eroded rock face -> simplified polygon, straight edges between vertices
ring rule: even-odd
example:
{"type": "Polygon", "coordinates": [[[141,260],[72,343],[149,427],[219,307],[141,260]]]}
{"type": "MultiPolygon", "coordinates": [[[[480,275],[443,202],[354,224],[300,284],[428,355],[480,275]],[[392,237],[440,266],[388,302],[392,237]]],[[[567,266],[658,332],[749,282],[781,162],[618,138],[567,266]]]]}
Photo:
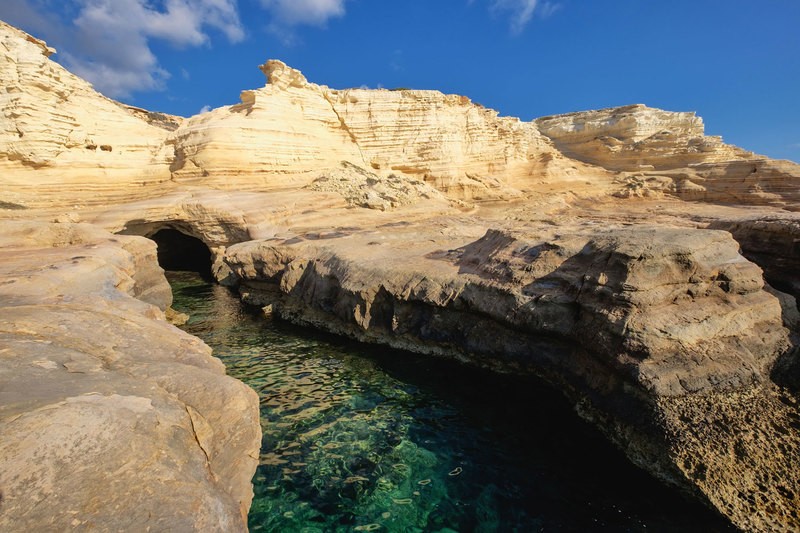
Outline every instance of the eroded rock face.
{"type": "Polygon", "coordinates": [[[426,182],[452,199],[469,201],[519,198],[542,187],[634,196],[669,194],[689,200],[756,203],[798,209],[797,165],[765,159],[703,134],[702,120],[693,113],[668,112],[639,105],[561,115],[524,123],[473,103],[466,97],[427,90],[338,90],[310,82],[298,71],[274,59],[261,66],[269,82],[261,89],[242,91],[241,102],[186,119],[125,106],[100,96],[86,83],[47,58],[53,51],[45,43],[3,23],[0,28],[5,49],[0,68],[10,88],[0,102],[6,121],[0,141],[0,168],[8,198],[3,201],[30,207],[95,204],[156,197],[181,185],[200,185],[229,190],[273,190],[307,185],[323,173],[339,169],[342,161],[377,174],[384,180],[392,175],[426,182]]]}
{"type": "Polygon", "coordinates": [[[260,441],[257,396],[251,389],[225,375],[224,367],[204,343],[166,323],[163,312],[171,302],[171,292],[155,260],[155,244],[139,237],[114,236],[89,225],[5,221],[0,236],[0,360],[0,433],[0,486],[3,492],[0,530],[122,530],[150,528],[162,530],[244,531],[252,492],[250,480],[255,469],[260,441]]]}
{"type": "Polygon", "coordinates": [[[723,143],[721,138],[705,136],[703,120],[691,112],[670,112],[638,104],[629,106],[581,112],[540,118],[534,121],[541,133],[550,138],[561,151],[571,156],[609,169],[633,171],[644,169],[653,170],[687,167],[691,164],[713,162],[721,162],[749,157],[751,153],[723,143]]]}
{"type": "Polygon", "coordinates": [[[763,217],[743,216],[737,219],[714,221],[711,227],[729,231],[740,244],[744,255],[763,268],[765,278],[776,288],[800,299],[800,215],[791,216],[771,216],[763,217]]]}
{"type": "Polygon", "coordinates": [[[120,104],[104,97],[94,91],[89,83],[79,78],[48,58],[54,51],[44,43],[0,21],[0,75],[5,89],[0,96],[0,112],[3,118],[0,128],[0,169],[5,201],[14,202],[17,197],[24,206],[91,204],[101,199],[130,199],[141,197],[146,190],[143,186],[154,187],[170,178],[169,166],[173,150],[163,143],[169,132],[142,119],[120,104]]]}
{"type": "Polygon", "coordinates": [[[702,119],[693,113],[663,111],[642,105],[573,113],[537,119],[534,124],[567,156],[620,172],[616,180],[621,187],[616,194],[622,197],[673,195],[686,200],[733,204],[772,205],[796,211],[800,209],[800,189],[797,185],[800,165],[789,161],[775,161],[724,143],[720,137],[705,136],[702,119]]]}
{"type": "Polygon", "coordinates": [[[363,265],[369,250],[357,248],[352,237],[345,240],[327,239],[324,245],[300,245],[253,241],[229,247],[225,261],[241,279],[276,280],[297,313],[321,311],[344,323],[339,326],[316,325],[345,331],[357,337],[402,337],[413,346],[418,341],[468,358],[478,352],[502,366],[513,350],[496,339],[485,339],[484,331],[466,331],[464,322],[457,321],[431,332],[425,312],[418,316],[413,309],[474,314],[514,331],[578,343],[652,394],[665,396],[742,387],[762,380],[777,356],[788,348],[778,299],[764,291],[760,268],[739,256],[737,243],[727,233],[641,228],[601,232],[538,236],[492,230],[479,240],[451,252],[431,251],[425,257],[413,252],[404,253],[406,266],[380,260],[378,269],[363,265]],[[431,275],[441,269],[442,277],[431,275]]]}
{"type": "Polygon", "coordinates": [[[797,220],[800,166],[753,155],[705,134],[700,117],[636,106],[547,117],[528,124],[439,91],[336,90],[309,82],[301,73],[276,60],[261,66],[269,81],[264,88],[242,92],[241,103],[185,119],[122,106],[95,93],[89,86],[46,58],[53,51],[31,36],[0,23],[0,71],[9,88],[0,100],[5,121],[0,129],[0,216],[3,220],[0,238],[0,425],[0,480],[3,492],[1,524],[30,529],[104,529],[241,530],[258,442],[256,399],[243,385],[229,379],[205,346],[163,321],[171,297],[148,241],[71,223],[8,222],[12,219],[84,221],[117,233],[149,236],[166,227],[198,238],[210,249],[213,273],[253,303],[269,304],[284,318],[367,341],[460,359],[494,370],[537,373],[553,383],[639,466],[709,503],[746,530],[800,529],[797,512],[800,363],[787,330],[800,322],[793,297],[765,285],[758,264],[774,287],[797,294],[797,220]]]}
{"type": "Polygon", "coordinates": [[[302,73],[273,59],[260,67],[270,81],[263,89],[243,91],[240,104],[215,110],[189,119],[170,137],[178,155],[171,168],[178,179],[204,178],[205,183],[249,189],[284,183],[293,177],[306,181],[311,174],[338,168],[342,160],[385,176],[394,173],[426,181],[454,198],[463,199],[518,195],[516,188],[532,178],[544,179],[559,171],[562,175],[575,175],[580,163],[568,160],[558,153],[533,125],[511,118],[499,118],[496,112],[474,104],[462,96],[443,94],[437,91],[338,90],[308,82],[302,73]]]}
{"type": "Polygon", "coordinates": [[[794,531],[800,527],[798,512],[800,505],[800,475],[795,465],[800,454],[800,425],[798,421],[798,396],[790,390],[767,382],[762,385],[706,395],[659,399],[658,405],[669,440],[670,453],[675,464],[691,484],[695,485],[712,504],[744,531],[794,531]]]}
{"type": "Polygon", "coordinates": [[[428,220],[425,228],[411,224],[388,233],[381,228],[311,241],[299,237],[242,243],[229,247],[224,259],[238,279],[245,298],[287,319],[361,340],[459,359],[496,370],[539,374],[559,386],[632,460],[664,480],[713,503],[742,528],[757,529],[797,523],[791,514],[796,498],[795,492],[765,491],[745,473],[752,470],[760,480],[782,479],[791,486],[798,481],[791,468],[798,450],[798,438],[791,428],[797,411],[780,403],[788,395],[769,380],[777,358],[790,349],[779,300],[764,289],[760,268],[739,256],[737,243],[725,232],[655,228],[540,228],[539,233],[491,230],[471,242],[468,231],[442,238],[428,220]],[[710,404],[737,405],[728,414],[732,425],[723,431],[704,427],[721,423],[710,404]],[[739,444],[737,428],[749,427],[754,436],[746,445],[739,444]],[[705,430],[715,434],[713,444],[700,437],[705,430]],[[760,443],[770,440],[768,457],[760,443]],[[696,457],[707,457],[701,467],[696,457]]]}
{"type": "Polygon", "coordinates": [[[324,173],[310,184],[308,188],[315,191],[335,192],[341,195],[347,202],[349,206],[384,210],[391,209],[411,204],[421,199],[435,199],[444,200],[443,195],[436,189],[422,181],[408,178],[403,178],[393,174],[383,178],[374,173],[343,161],[341,167],[324,173]]]}

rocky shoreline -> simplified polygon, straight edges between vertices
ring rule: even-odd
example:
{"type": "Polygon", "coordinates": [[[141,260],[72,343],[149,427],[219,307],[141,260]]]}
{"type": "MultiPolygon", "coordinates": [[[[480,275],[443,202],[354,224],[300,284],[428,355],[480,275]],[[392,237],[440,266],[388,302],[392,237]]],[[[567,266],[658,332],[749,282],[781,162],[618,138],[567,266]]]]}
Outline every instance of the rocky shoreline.
{"type": "Polygon", "coordinates": [[[493,371],[534,374],[548,380],[637,465],[711,506],[744,531],[800,529],[800,427],[798,341],[800,164],[764,158],[705,135],[700,117],[636,105],[521,122],[476,105],[464,97],[431,91],[338,90],[308,82],[301,73],[276,60],[261,66],[270,82],[262,89],[243,91],[240,103],[186,119],[149,113],[109,100],[47,58],[53,51],[41,41],[0,22],[0,69],[10,88],[0,102],[6,118],[0,131],[0,256],[0,343],[1,525],[4,529],[130,528],[244,530],[260,437],[257,398],[251,390],[229,377],[207,347],[166,321],[171,297],[152,242],[165,227],[203,242],[216,279],[282,318],[360,340],[468,362],[493,371]]]}
{"type": "MultiPolygon", "coordinates": [[[[665,481],[710,502],[744,530],[795,527],[797,473],[792,466],[800,451],[797,431],[797,405],[792,392],[773,383],[769,375],[778,357],[789,352],[791,346],[778,299],[764,290],[759,269],[740,256],[729,233],[698,230],[657,231],[639,227],[545,239],[492,230],[476,241],[457,249],[428,251],[423,244],[399,258],[396,244],[375,268],[370,263],[383,236],[380,228],[358,235],[331,237],[321,242],[254,241],[231,246],[224,257],[246,302],[269,306],[270,312],[290,321],[364,341],[453,358],[496,371],[535,374],[552,382],[634,462],[665,481]]],[[[423,231],[413,226],[405,229],[409,241],[423,231]]]]}
{"type": "Polygon", "coordinates": [[[139,237],[115,236],[92,225],[4,221],[0,237],[0,355],[4,364],[0,373],[0,489],[0,529],[7,531],[40,530],[108,530],[133,529],[227,531],[246,530],[246,518],[253,494],[250,480],[257,463],[261,437],[257,394],[240,382],[226,376],[224,367],[204,343],[169,324],[164,314],[172,300],[170,289],[157,263],[154,242],[139,237]]]}

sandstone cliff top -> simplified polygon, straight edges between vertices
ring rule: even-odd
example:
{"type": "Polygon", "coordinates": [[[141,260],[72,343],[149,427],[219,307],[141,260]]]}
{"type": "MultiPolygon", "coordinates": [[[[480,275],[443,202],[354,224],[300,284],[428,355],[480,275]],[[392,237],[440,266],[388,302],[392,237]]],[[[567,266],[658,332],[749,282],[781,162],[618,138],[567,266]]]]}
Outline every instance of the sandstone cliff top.
{"type": "Polygon", "coordinates": [[[49,57],[57,52],[55,48],[48,46],[46,42],[0,20],[0,35],[7,34],[24,39],[24,40],[34,44],[40,48],[42,53],[45,57],[49,57]]]}
{"type": "Polygon", "coordinates": [[[308,82],[304,75],[300,71],[289,66],[280,60],[275,59],[271,59],[259,66],[260,70],[266,75],[269,84],[284,89],[290,87],[294,87],[301,88],[307,86],[308,82]]]}

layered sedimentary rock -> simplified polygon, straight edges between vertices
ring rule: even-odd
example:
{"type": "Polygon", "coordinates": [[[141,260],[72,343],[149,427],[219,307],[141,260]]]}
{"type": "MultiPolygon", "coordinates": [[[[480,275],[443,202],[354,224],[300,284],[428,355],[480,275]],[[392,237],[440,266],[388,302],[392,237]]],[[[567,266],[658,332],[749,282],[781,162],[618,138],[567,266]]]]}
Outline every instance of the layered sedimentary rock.
{"type": "Polygon", "coordinates": [[[535,124],[543,134],[552,140],[559,149],[566,154],[605,168],[632,171],[643,169],[658,170],[688,166],[695,163],[720,162],[751,157],[751,153],[723,143],[721,137],[705,136],[702,118],[691,112],[670,112],[639,104],[629,106],[590,111],[578,112],[536,119],[535,124]]]}
{"type": "Polygon", "coordinates": [[[167,323],[163,312],[171,302],[170,288],[155,260],[155,244],[139,237],[115,236],[89,225],[5,221],[0,236],[0,407],[0,486],[2,493],[0,528],[6,531],[41,530],[128,530],[133,529],[227,531],[246,531],[246,515],[252,496],[251,476],[256,464],[260,440],[257,396],[253,391],[225,374],[225,369],[202,342],[167,323]]]}
{"type": "MultiPolygon", "coordinates": [[[[439,249],[432,242],[411,246],[414,235],[428,235],[415,225],[396,231],[405,238],[391,246],[381,245],[382,230],[325,239],[324,244],[278,240],[247,242],[230,247],[224,260],[241,280],[274,280],[289,297],[288,303],[301,315],[324,312],[317,325],[368,339],[373,334],[391,343],[407,340],[418,352],[428,344],[433,352],[461,352],[466,359],[477,353],[501,367],[508,358],[512,367],[529,354],[526,345],[506,346],[510,333],[497,337],[470,326],[468,319],[455,320],[432,330],[427,313],[471,314],[526,335],[576,342],[644,390],[661,397],[739,387],[763,380],[777,357],[789,347],[778,300],[764,290],[760,269],[738,254],[738,244],[725,232],[644,228],[597,231],[552,229],[531,234],[491,230],[478,240],[450,251],[439,249]],[[325,325],[334,320],[343,322],[341,326],[325,325]],[[370,258],[376,267],[362,266],[370,258]]],[[[563,353],[554,364],[573,365],[568,356],[563,353]]]]}
{"type": "Polygon", "coordinates": [[[797,302],[783,290],[797,295],[797,219],[800,166],[763,158],[704,135],[700,117],[635,106],[549,117],[528,124],[487,110],[462,97],[432,91],[338,90],[308,82],[301,73],[275,60],[261,66],[270,83],[242,93],[240,103],[186,119],[124,106],[96,94],[91,87],[46,58],[52,51],[42,42],[0,22],[0,68],[9,90],[0,98],[4,118],[0,134],[0,213],[4,232],[0,278],[2,415],[0,524],[29,529],[235,529],[243,527],[258,434],[254,395],[225,375],[206,347],[163,321],[170,295],[147,241],[68,223],[8,222],[12,219],[85,221],[115,233],[150,236],[167,227],[201,239],[210,249],[214,274],[253,303],[272,304],[276,315],[356,338],[464,360],[495,370],[538,373],[560,388],[579,410],[644,469],[708,502],[741,528],[751,530],[798,529],[798,386],[797,358],[788,329],[798,327],[797,302]],[[63,498],[57,512],[44,504],[55,497],[63,498]]]}
{"type": "Polygon", "coordinates": [[[791,348],[778,297],[765,290],[759,268],[738,254],[738,246],[728,233],[687,229],[552,227],[531,231],[490,230],[476,240],[468,219],[450,220],[462,229],[445,233],[449,222],[435,219],[398,228],[389,226],[331,236],[320,242],[298,236],[236,244],[224,255],[245,299],[289,320],[366,341],[458,359],[500,371],[537,374],[557,385],[575,402],[583,416],[596,422],[635,462],[667,482],[709,500],[741,528],[763,530],[800,525],[796,516],[798,478],[793,465],[800,452],[796,406],[791,393],[773,384],[770,375],[777,359],[791,348]]]}
{"type": "Polygon", "coordinates": [[[99,198],[114,199],[130,199],[153,193],[145,188],[154,186],[170,178],[169,165],[171,148],[164,143],[168,130],[149,123],[124,106],[101,96],[90,85],[48,58],[55,51],[44,43],[0,21],[0,77],[3,81],[4,90],[0,97],[0,170],[4,201],[29,206],[37,206],[69,203],[91,204],[99,198]]]}
{"type": "MultiPolygon", "coordinates": [[[[334,168],[343,160],[386,176],[393,174],[412,176],[430,183],[455,198],[475,198],[519,195],[515,187],[524,187],[529,181],[553,178],[568,179],[586,166],[562,156],[538,131],[534,125],[514,118],[500,118],[496,112],[474,104],[467,97],[443,94],[437,91],[334,89],[308,82],[302,73],[272,59],[260,67],[270,81],[263,89],[243,91],[240,104],[214,110],[187,120],[170,138],[177,155],[172,167],[175,176],[180,179],[203,178],[203,183],[228,187],[235,182],[239,188],[276,187],[293,178],[302,181],[334,168]]],[[[589,173],[605,177],[604,171],[597,169],[589,173]]]]}
{"type": "Polygon", "coordinates": [[[544,117],[534,121],[540,131],[554,142],[557,148],[570,157],[620,172],[617,181],[623,187],[616,193],[622,197],[670,194],[688,200],[737,204],[772,205],[800,211],[800,188],[797,183],[800,166],[793,162],[772,160],[724,143],[721,137],[704,135],[703,119],[690,112],[671,112],[639,105],[544,117]]]}
{"type": "Polygon", "coordinates": [[[765,277],[773,287],[791,294],[800,299],[800,215],[789,216],[751,216],[744,215],[738,218],[718,220],[712,223],[711,227],[729,231],[741,245],[743,254],[763,267],[765,277]]]}
{"type": "Polygon", "coordinates": [[[687,199],[738,205],[771,205],[795,212],[800,211],[800,187],[797,180],[800,175],[800,165],[791,161],[773,160],[765,158],[749,158],[751,159],[717,163],[703,163],[692,166],[688,175],[681,173],[675,174],[674,182],[679,183],[696,185],[683,192],[679,191],[676,195],[687,199]]]}
{"type": "Polygon", "coordinates": [[[272,68],[269,63],[261,67],[271,78],[272,83],[261,89],[242,92],[240,104],[220,108],[188,119],[172,136],[169,142],[175,145],[176,158],[171,168],[177,179],[204,178],[202,183],[221,184],[234,184],[238,188],[281,186],[292,177],[337,166],[341,160],[360,161],[360,153],[350,138],[319,86],[310,86],[299,72],[287,68],[270,75],[272,68]]]}
{"type": "Polygon", "coordinates": [[[742,202],[798,208],[797,165],[759,157],[703,134],[703,121],[692,113],[674,113],[638,105],[543,118],[530,123],[502,116],[461,96],[421,90],[338,90],[308,82],[302,73],[274,59],[261,66],[270,83],[260,89],[243,91],[240,102],[186,119],[125,106],[102,97],[87,84],[47,58],[53,51],[45,43],[3,23],[0,27],[5,49],[0,67],[9,88],[0,102],[5,118],[0,145],[0,158],[7,203],[34,206],[96,203],[152,197],[179,184],[197,184],[231,190],[272,190],[304,185],[337,167],[344,161],[387,178],[392,175],[423,180],[455,200],[510,199],[547,187],[596,194],[614,191],[622,195],[668,194],[691,200],[734,203],[742,202]]]}

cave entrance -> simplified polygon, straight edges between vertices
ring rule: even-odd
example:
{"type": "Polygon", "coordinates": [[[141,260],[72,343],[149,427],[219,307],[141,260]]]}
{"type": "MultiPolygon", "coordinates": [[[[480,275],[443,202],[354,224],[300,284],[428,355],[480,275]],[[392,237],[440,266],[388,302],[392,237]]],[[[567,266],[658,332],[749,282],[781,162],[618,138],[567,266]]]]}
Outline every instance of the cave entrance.
{"type": "Polygon", "coordinates": [[[196,272],[208,279],[213,279],[211,269],[212,258],[209,248],[199,239],[181,232],[173,228],[168,227],[159,230],[148,238],[156,242],[158,261],[161,267],[167,271],[187,271],[196,272]]]}

